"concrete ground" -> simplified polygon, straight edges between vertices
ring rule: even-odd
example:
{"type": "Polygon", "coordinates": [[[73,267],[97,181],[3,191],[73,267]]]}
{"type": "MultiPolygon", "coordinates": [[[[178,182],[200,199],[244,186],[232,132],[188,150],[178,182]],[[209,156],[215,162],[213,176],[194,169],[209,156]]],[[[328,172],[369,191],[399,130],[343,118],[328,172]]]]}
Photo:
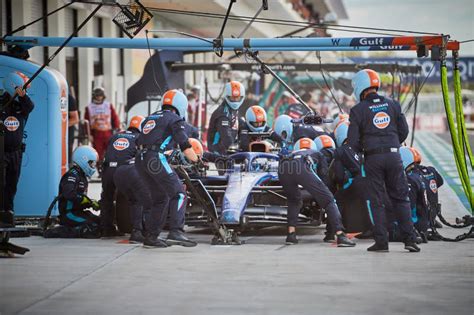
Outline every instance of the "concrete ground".
{"type": "Polygon", "coordinates": [[[368,240],[359,240],[356,248],[338,248],[322,242],[322,229],[309,230],[300,236],[301,244],[290,246],[283,245],[284,231],[280,229],[272,229],[245,237],[247,244],[240,246],[209,246],[210,236],[202,233],[189,233],[200,244],[194,248],[172,247],[164,249],[146,249],[137,245],[119,244],[117,240],[91,240],[45,239],[38,237],[14,239],[17,244],[28,246],[32,251],[23,257],[0,260],[0,314],[202,314],[473,314],[474,306],[473,288],[474,239],[456,243],[432,242],[422,246],[422,253],[409,253],[404,251],[401,243],[391,243],[390,253],[368,253],[366,249],[372,242],[368,240]]]}
{"type": "MultiPolygon", "coordinates": [[[[373,243],[369,240],[359,240],[355,248],[338,248],[322,242],[324,228],[300,230],[300,245],[284,246],[285,230],[280,228],[272,228],[245,235],[246,244],[241,246],[213,246],[209,244],[211,236],[202,230],[189,230],[189,236],[200,242],[196,248],[173,247],[162,249],[146,249],[137,245],[121,244],[119,239],[98,240],[46,239],[35,237],[13,239],[14,243],[29,247],[32,252],[12,259],[0,259],[0,314],[260,314],[474,314],[474,238],[457,243],[433,242],[422,245],[422,253],[407,253],[400,243],[390,243],[390,253],[368,253],[365,249],[373,243]]],[[[440,191],[443,212],[449,221],[468,213],[457,193],[446,184],[440,191]]],[[[97,198],[100,193],[100,184],[92,184],[91,195],[97,198]]],[[[439,231],[448,236],[453,236],[460,232],[446,227],[439,231]]]]}

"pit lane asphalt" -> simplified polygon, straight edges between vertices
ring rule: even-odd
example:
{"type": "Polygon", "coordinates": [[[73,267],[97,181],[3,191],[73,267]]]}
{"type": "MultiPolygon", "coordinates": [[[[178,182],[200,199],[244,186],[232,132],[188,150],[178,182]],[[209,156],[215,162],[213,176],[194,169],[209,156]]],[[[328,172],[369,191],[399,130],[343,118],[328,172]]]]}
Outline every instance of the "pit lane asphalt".
{"type": "MultiPolygon", "coordinates": [[[[11,259],[0,259],[0,314],[260,314],[474,314],[474,238],[457,243],[433,242],[422,245],[422,252],[418,254],[406,253],[400,243],[390,243],[390,253],[368,253],[365,249],[373,243],[369,240],[358,240],[356,248],[338,248],[322,242],[324,228],[299,230],[300,245],[284,246],[285,229],[272,228],[245,235],[246,244],[241,246],[209,246],[211,237],[206,231],[194,229],[188,230],[188,235],[200,243],[196,248],[173,247],[162,249],[146,249],[137,245],[119,244],[120,238],[104,240],[45,239],[38,237],[11,239],[15,244],[30,247],[31,253],[11,259]]],[[[455,217],[465,215],[467,211],[453,190],[447,185],[439,189],[444,216],[453,223],[455,217]]],[[[89,190],[93,198],[99,198],[101,186],[94,182],[89,190]]],[[[455,236],[460,231],[444,227],[440,232],[448,236],[455,236]]]]}
{"type": "MultiPolygon", "coordinates": [[[[13,239],[15,243],[29,247],[31,251],[27,256],[0,260],[0,314],[268,314],[472,314],[474,303],[473,294],[473,239],[457,243],[431,242],[422,246],[421,254],[411,254],[404,251],[401,243],[391,243],[389,253],[369,253],[365,250],[372,242],[368,240],[359,240],[356,248],[338,248],[322,242],[322,228],[301,231],[299,245],[284,246],[284,229],[271,229],[244,236],[247,243],[241,246],[209,246],[210,236],[199,231],[188,234],[200,243],[194,248],[173,247],[162,249],[146,249],[137,245],[118,244],[119,239],[100,240],[46,239],[36,237],[13,239]]],[[[445,227],[442,232],[449,232],[445,227]]]]}

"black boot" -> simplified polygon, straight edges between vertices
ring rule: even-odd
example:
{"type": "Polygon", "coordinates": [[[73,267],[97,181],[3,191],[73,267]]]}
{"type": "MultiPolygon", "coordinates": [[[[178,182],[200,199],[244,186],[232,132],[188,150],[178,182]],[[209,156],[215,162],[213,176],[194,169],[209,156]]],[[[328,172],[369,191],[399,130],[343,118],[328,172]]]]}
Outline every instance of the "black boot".
{"type": "Polygon", "coordinates": [[[285,243],[287,245],[293,245],[298,244],[298,240],[296,236],[296,232],[290,232],[292,233],[288,233],[287,236],[285,243]]]}
{"type": "Polygon", "coordinates": [[[147,248],[163,248],[168,247],[167,243],[160,239],[159,239],[157,235],[149,234],[147,234],[144,239],[143,244],[144,247],[147,248]]]}
{"type": "Polygon", "coordinates": [[[382,244],[376,243],[374,244],[368,248],[367,247],[367,251],[376,252],[387,252],[389,251],[388,244],[382,244]]]}
{"type": "Polygon", "coordinates": [[[130,236],[129,241],[129,243],[136,244],[145,242],[144,241],[144,237],[141,230],[139,230],[133,229],[130,236]]]}
{"type": "Polygon", "coordinates": [[[193,247],[197,245],[197,242],[194,241],[187,238],[183,231],[177,230],[173,230],[169,232],[166,240],[166,244],[169,246],[176,245],[180,245],[186,247],[193,247]]]}
{"type": "Polygon", "coordinates": [[[0,227],[5,228],[10,228],[14,227],[14,214],[12,211],[6,210],[4,211],[0,211],[0,227]]]}
{"type": "Polygon", "coordinates": [[[325,233],[325,237],[324,237],[323,241],[327,243],[333,243],[335,240],[335,234],[331,231],[326,231],[325,233]]]}
{"type": "Polygon", "coordinates": [[[421,250],[417,245],[415,242],[411,241],[406,241],[405,244],[404,248],[410,252],[420,252],[421,250]]]}

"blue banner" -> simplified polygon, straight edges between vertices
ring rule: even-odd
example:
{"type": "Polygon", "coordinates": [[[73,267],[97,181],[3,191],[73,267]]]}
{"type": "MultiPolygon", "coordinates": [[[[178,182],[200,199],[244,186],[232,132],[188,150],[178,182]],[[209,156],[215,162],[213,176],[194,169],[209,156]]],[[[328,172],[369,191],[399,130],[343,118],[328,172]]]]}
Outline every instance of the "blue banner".
{"type": "MultiPolygon", "coordinates": [[[[426,83],[440,83],[440,63],[432,61],[428,58],[358,58],[348,58],[355,63],[397,63],[401,65],[419,65],[422,69],[422,77],[426,76],[430,73],[426,83]],[[435,69],[429,73],[434,64],[435,69]]],[[[459,68],[462,82],[474,83],[474,57],[465,57],[459,59],[459,68]]],[[[452,58],[447,58],[448,75],[448,79],[451,79],[453,74],[453,67],[452,58]]]]}

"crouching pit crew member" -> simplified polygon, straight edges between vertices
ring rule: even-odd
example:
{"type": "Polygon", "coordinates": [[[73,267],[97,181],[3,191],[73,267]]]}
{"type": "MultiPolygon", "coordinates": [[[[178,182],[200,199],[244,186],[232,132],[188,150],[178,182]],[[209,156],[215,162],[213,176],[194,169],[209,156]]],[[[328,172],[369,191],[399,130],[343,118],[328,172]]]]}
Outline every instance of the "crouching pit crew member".
{"type": "Polygon", "coordinates": [[[197,243],[187,238],[184,233],[184,222],[187,199],[185,190],[177,175],[168,163],[164,151],[171,140],[178,144],[185,157],[193,163],[201,162],[193,150],[185,131],[184,122],[188,104],[186,96],[178,90],[169,90],[163,96],[162,109],[146,118],[142,125],[142,131],[136,142],[139,149],[137,153],[135,163],[140,175],[145,182],[152,195],[153,205],[149,206],[143,205],[144,235],[144,247],[164,247],[175,244],[185,246],[196,246],[197,243]],[[167,208],[171,213],[170,231],[165,242],[158,238],[161,228],[167,217],[167,208]]]}
{"type": "Polygon", "coordinates": [[[400,144],[405,140],[409,132],[406,119],[401,110],[400,104],[377,94],[380,84],[380,79],[376,71],[366,69],[358,72],[352,80],[355,98],[359,103],[352,108],[350,114],[350,123],[348,133],[348,145],[358,152],[363,152],[365,159],[364,166],[370,187],[366,188],[369,192],[368,208],[373,224],[375,244],[367,249],[370,251],[388,251],[388,238],[386,224],[386,215],[383,200],[386,189],[393,207],[394,213],[399,224],[403,240],[405,244],[405,249],[411,252],[419,252],[420,248],[416,244],[410,213],[410,206],[408,196],[408,186],[399,151],[400,144]]]}
{"type": "Polygon", "coordinates": [[[288,213],[287,217],[288,223],[288,234],[286,240],[286,244],[297,244],[296,229],[298,222],[298,215],[302,205],[302,198],[299,185],[309,192],[319,205],[326,210],[329,223],[336,233],[337,243],[337,247],[352,247],[357,245],[345,235],[339,211],[332,194],[317,174],[319,162],[325,159],[322,155],[315,150],[316,148],[314,141],[308,138],[304,138],[299,140],[295,143],[294,152],[287,157],[280,161],[278,173],[279,178],[288,201],[288,213]]]}
{"type": "Polygon", "coordinates": [[[91,146],[79,146],[73,153],[73,165],[61,178],[59,189],[59,217],[60,225],[72,228],[76,237],[91,238],[100,237],[100,217],[86,209],[91,208],[94,210],[99,210],[99,203],[91,199],[87,196],[88,184],[88,180],[96,171],[96,165],[98,158],[97,152],[91,146]]]}

